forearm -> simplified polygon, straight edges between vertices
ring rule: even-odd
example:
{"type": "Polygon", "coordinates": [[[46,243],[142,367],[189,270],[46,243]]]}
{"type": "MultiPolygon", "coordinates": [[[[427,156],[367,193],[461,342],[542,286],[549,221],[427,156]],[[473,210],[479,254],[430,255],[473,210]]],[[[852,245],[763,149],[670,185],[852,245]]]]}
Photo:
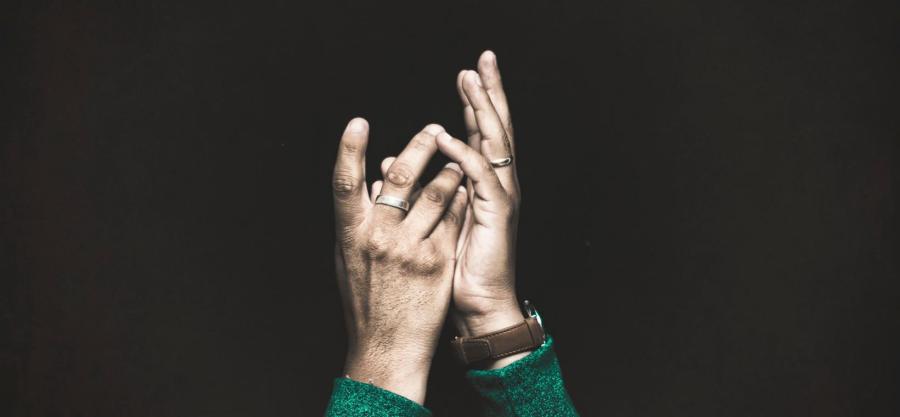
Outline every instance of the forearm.
{"type": "Polygon", "coordinates": [[[392,416],[409,417],[431,416],[430,412],[422,406],[425,400],[426,386],[434,349],[432,345],[420,346],[414,343],[396,343],[401,337],[387,338],[394,343],[364,344],[360,346],[352,344],[348,350],[344,368],[344,377],[335,380],[333,392],[326,416],[332,417],[345,416],[361,416],[384,417],[392,416]]]}

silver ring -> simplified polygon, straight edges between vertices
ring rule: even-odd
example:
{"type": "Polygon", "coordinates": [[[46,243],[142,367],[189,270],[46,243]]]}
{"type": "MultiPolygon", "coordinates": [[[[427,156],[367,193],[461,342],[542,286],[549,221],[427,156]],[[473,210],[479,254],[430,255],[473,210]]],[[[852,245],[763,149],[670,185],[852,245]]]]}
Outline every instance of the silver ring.
{"type": "Polygon", "coordinates": [[[508,166],[512,164],[513,158],[514,157],[510,156],[505,158],[492,160],[491,159],[490,163],[493,167],[498,168],[504,167],[508,166]]]}
{"type": "Polygon", "coordinates": [[[389,206],[403,210],[404,212],[408,212],[411,204],[407,201],[400,198],[384,195],[379,194],[376,198],[375,204],[381,204],[389,206]]]}

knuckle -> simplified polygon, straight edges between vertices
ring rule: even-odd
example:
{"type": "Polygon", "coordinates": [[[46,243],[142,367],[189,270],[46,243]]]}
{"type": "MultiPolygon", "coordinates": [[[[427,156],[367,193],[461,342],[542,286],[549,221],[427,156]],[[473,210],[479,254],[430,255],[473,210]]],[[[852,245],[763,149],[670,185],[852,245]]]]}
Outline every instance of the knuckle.
{"type": "Polygon", "coordinates": [[[461,217],[457,212],[450,210],[449,210],[445,213],[444,218],[444,220],[449,223],[453,225],[455,225],[461,223],[461,217]]]}
{"type": "Polygon", "coordinates": [[[410,146],[414,149],[421,151],[425,151],[429,150],[434,147],[435,143],[435,137],[429,134],[419,134],[414,137],[410,143],[410,146]]]}
{"type": "Polygon", "coordinates": [[[487,129],[482,132],[483,140],[487,141],[491,141],[501,143],[506,140],[505,133],[501,128],[494,127],[487,129]]]}
{"type": "Polygon", "coordinates": [[[444,261],[436,256],[431,258],[424,258],[418,263],[417,272],[426,275],[434,275],[438,273],[443,270],[444,266],[444,261]]]}
{"type": "Polygon", "coordinates": [[[442,191],[436,187],[432,186],[427,186],[422,192],[421,196],[430,202],[436,205],[443,205],[446,201],[446,197],[442,191]]]}
{"type": "Polygon", "coordinates": [[[423,249],[419,251],[415,257],[406,257],[404,260],[404,267],[410,271],[418,275],[432,276],[437,274],[443,270],[446,265],[447,260],[431,245],[423,245],[423,249]]]}
{"type": "Polygon", "coordinates": [[[343,197],[349,196],[354,194],[358,186],[358,182],[355,176],[351,172],[345,171],[336,171],[333,176],[332,184],[333,186],[333,190],[336,196],[343,197]]]}
{"type": "Polygon", "coordinates": [[[383,259],[389,256],[392,247],[394,246],[389,238],[386,234],[378,232],[373,232],[366,241],[363,250],[369,259],[383,259]]]}
{"type": "Polygon", "coordinates": [[[359,144],[348,141],[341,141],[340,151],[345,155],[350,156],[354,156],[360,152],[361,148],[359,144]]]}
{"type": "Polygon", "coordinates": [[[395,161],[391,166],[387,172],[386,181],[397,187],[405,188],[411,186],[413,182],[413,176],[411,168],[403,162],[395,161]]]}

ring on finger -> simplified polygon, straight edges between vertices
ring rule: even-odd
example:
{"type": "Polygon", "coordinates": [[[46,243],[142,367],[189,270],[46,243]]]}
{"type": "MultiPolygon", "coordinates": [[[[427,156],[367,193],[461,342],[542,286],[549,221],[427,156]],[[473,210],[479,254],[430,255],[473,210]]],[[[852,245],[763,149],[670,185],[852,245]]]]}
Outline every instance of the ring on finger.
{"type": "Polygon", "coordinates": [[[410,203],[406,200],[399,198],[380,194],[376,197],[375,204],[380,204],[385,205],[403,210],[404,212],[408,212],[410,208],[410,203]]]}
{"type": "Polygon", "coordinates": [[[498,168],[506,167],[507,166],[511,165],[513,161],[513,157],[509,155],[509,157],[498,159],[491,160],[490,163],[493,167],[498,168]]]}

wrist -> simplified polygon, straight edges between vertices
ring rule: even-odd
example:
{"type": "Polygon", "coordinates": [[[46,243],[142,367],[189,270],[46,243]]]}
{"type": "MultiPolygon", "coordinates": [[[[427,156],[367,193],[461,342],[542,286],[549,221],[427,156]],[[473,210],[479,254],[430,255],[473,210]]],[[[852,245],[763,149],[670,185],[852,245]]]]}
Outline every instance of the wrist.
{"type": "Polygon", "coordinates": [[[488,333],[520,323],[525,319],[515,299],[510,300],[500,301],[493,303],[487,308],[481,309],[476,312],[468,312],[458,311],[454,315],[454,319],[457,329],[461,336],[467,337],[480,335],[488,333]]]}
{"type": "MultiPolygon", "coordinates": [[[[460,313],[453,315],[456,325],[461,337],[469,337],[485,335],[491,333],[520,324],[526,319],[515,301],[496,304],[494,309],[477,314],[468,314],[460,313]]],[[[531,351],[525,351],[501,358],[480,363],[476,366],[482,369],[498,369],[509,365],[529,355],[531,351]]]]}

